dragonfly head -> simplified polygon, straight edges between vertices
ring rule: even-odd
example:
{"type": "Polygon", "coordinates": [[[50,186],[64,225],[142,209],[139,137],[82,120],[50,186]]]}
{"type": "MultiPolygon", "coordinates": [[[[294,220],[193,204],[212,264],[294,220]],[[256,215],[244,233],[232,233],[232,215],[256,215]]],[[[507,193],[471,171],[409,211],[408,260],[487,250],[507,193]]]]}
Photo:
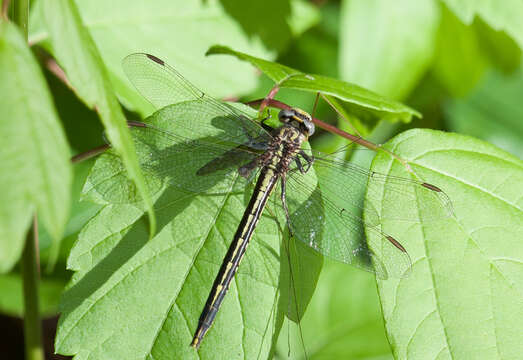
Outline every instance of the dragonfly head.
{"type": "Polygon", "coordinates": [[[314,134],[315,128],[314,124],[313,124],[311,115],[304,111],[295,107],[290,109],[283,109],[280,111],[278,116],[280,121],[285,124],[289,124],[300,130],[302,133],[308,137],[314,134]]]}

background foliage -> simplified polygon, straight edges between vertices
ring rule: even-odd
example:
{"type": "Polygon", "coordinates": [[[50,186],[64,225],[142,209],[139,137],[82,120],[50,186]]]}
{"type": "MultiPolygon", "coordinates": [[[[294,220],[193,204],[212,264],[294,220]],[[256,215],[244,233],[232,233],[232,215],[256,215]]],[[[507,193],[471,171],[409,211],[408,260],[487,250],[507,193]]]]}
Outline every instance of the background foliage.
{"type": "MultiPolygon", "coordinates": [[[[102,132],[125,152],[129,170],[134,168],[133,152],[121,130],[126,117],[132,119],[151,114],[154,109],[132,88],[121,68],[121,59],[132,52],[148,52],[161,57],[199,87],[215,97],[247,100],[263,97],[272,86],[275,75],[232,56],[204,54],[217,44],[302,71],[342,79],[402,102],[424,115],[418,119],[415,112],[392,117],[347,106],[349,118],[366,138],[385,145],[408,160],[425,179],[444,188],[452,199],[457,219],[416,227],[393,225],[413,259],[413,272],[409,278],[375,282],[374,276],[326,259],[314,294],[302,321],[304,343],[309,359],[350,358],[453,358],[516,359],[523,351],[521,338],[523,319],[523,246],[520,240],[523,229],[523,115],[520,104],[523,93],[521,50],[523,43],[523,5],[461,0],[275,1],[88,1],[78,2],[37,0],[32,4],[28,48],[12,24],[0,23],[0,99],[1,119],[0,184],[4,190],[0,198],[0,322],[23,315],[22,286],[18,262],[33,212],[39,213],[42,278],[40,294],[42,312],[47,318],[56,316],[62,292],[68,289],[60,304],[64,312],[90,307],[85,313],[62,319],[56,346],[61,353],[80,357],[117,358],[127,351],[141,358],[170,358],[175,347],[191,358],[197,355],[182,342],[173,344],[173,333],[186,314],[198,314],[202,307],[191,299],[207,296],[209,279],[197,288],[186,286],[174,300],[166,290],[184,286],[177,273],[188,271],[190,264],[181,262],[165,232],[147,243],[149,222],[157,219],[160,230],[167,210],[185,214],[176,221],[190,224],[180,236],[198,238],[194,232],[213,219],[194,221],[210,203],[194,203],[188,209],[176,203],[150,217],[140,217],[144,210],[122,205],[103,205],[80,201],[80,193],[93,161],[69,166],[68,157],[104,144],[102,132]],[[181,312],[166,317],[159,304],[175,300],[181,312]],[[152,328],[161,321],[163,330],[152,345],[144,341],[150,333],[147,321],[152,328]],[[426,128],[448,132],[416,130],[412,128],[426,128]],[[56,72],[56,63],[66,72],[56,72]],[[117,100],[125,106],[123,114],[117,100]]],[[[265,355],[270,351],[270,342],[258,347],[257,326],[263,322],[252,309],[271,309],[280,266],[270,254],[279,252],[279,240],[269,221],[260,227],[261,246],[253,242],[236,283],[244,298],[232,290],[214,330],[229,336],[209,338],[200,356],[253,358],[262,347],[265,355]],[[243,338],[235,329],[247,323],[254,333],[243,338]],[[246,346],[237,353],[229,353],[238,341],[246,346]]],[[[277,357],[304,358],[298,327],[293,323],[282,327],[279,343],[272,349],[277,357]]],[[[315,95],[288,87],[279,92],[277,99],[311,111],[315,95]]],[[[311,145],[324,151],[334,151],[346,142],[332,135],[320,132],[311,145]]],[[[406,176],[383,153],[373,160],[372,169],[406,176]]],[[[349,127],[323,102],[315,116],[349,131],[349,127]]],[[[242,197],[230,199],[232,209],[219,231],[228,232],[241,212],[242,197]]],[[[219,262],[227,246],[215,240],[200,262],[219,262]]],[[[369,151],[355,151],[352,160],[368,165],[374,154],[369,151]]],[[[212,269],[201,265],[202,274],[190,273],[189,277],[212,277],[212,269]]],[[[8,340],[12,359],[17,357],[16,341],[8,340]]],[[[138,169],[134,178],[141,183],[138,169]]],[[[46,335],[53,342],[53,331],[46,335]]]]}

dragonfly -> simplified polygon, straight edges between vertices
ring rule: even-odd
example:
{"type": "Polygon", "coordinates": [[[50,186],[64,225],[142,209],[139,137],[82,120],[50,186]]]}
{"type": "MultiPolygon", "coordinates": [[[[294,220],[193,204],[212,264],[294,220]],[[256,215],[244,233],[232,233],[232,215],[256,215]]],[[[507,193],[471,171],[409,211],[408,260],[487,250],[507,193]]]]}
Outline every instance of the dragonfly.
{"type": "MultiPolygon", "coordinates": [[[[150,189],[158,190],[172,185],[196,194],[228,194],[239,179],[241,188],[252,193],[208,296],[190,345],[197,349],[212,325],[253,235],[257,224],[267,206],[286,221],[289,236],[300,241],[321,254],[376,274],[378,278],[405,276],[410,271],[411,261],[406,248],[392,235],[381,230],[382,223],[388,219],[419,222],[419,211],[430,211],[433,219],[449,216],[452,212],[449,197],[437,186],[413,179],[378,173],[341,159],[335,154],[324,154],[310,149],[306,144],[315,131],[311,115],[298,108],[281,109],[278,116],[281,126],[273,128],[266,124],[266,119],[255,119],[242,107],[215,99],[200,90],[162,60],[151,54],[138,53],[127,56],[123,61],[124,71],[139,93],[159,109],[155,122],[129,122],[139,161],[150,189]],[[385,187],[386,191],[371,191],[373,184],[385,187]],[[385,203],[388,213],[378,212],[385,203]]],[[[130,184],[127,189],[118,189],[95,179],[92,186],[106,199],[113,202],[139,202],[139,197],[130,184]]]]}

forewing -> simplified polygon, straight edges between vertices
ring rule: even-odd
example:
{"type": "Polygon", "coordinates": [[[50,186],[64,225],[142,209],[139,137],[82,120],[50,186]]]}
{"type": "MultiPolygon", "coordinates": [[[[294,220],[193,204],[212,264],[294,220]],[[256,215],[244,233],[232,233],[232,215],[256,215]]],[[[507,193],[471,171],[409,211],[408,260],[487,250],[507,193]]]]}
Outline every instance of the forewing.
{"type": "Polygon", "coordinates": [[[188,101],[198,100],[210,111],[226,115],[230,118],[234,118],[240,128],[253,132],[262,133],[266,133],[260,126],[258,122],[254,121],[249,113],[227,103],[218,100],[206,94],[188,81],[180,73],[160,59],[153,55],[142,53],[134,53],[126,57],[122,62],[122,66],[128,78],[136,88],[138,92],[159,109],[172,104],[188,101]]]}
{"type": "MultiPolygon", "coordinates": [[[[237,168],[252,161],[260,152],[249,145],[254,141],[259,142],[266,136],[264,132],[250,132],[235,124],[237,117],[214,108],[209,108],[199,101],[190,101],[165,107],[146,119],[146,124],[135,123],[130,129],[135,145],[139,162],[147,180],[151,193],[157,193],[166,186],[174,186],[196,193],[225,191],[232,180],[237,177],[237,168]]],[[[87,187],[84,191],[94,193],[105,202],[116,203],[132,203],[140,201],[132,183],[128,178],[117,156],[113,153],[108,153],[101,158],[91,173],[87,187]]]]}
{"type": "Polygon", "coordinates": [[[189,100],[195,100],[204,96],[204,93],[191,84],[186,80],[175,70],[169,66],[160,59],[152,55],[143,53],[135,53],[124,58],[122,62],[122,66],[126,75],[139,92],[157,108],[161,108],[166,106],[172,104],[189,100]]]}

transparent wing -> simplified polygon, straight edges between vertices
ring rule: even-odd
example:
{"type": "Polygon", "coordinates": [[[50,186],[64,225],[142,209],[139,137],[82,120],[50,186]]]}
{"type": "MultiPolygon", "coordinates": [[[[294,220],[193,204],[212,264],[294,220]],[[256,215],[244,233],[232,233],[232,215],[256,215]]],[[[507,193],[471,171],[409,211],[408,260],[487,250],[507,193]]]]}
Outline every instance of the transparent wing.
{"type": "Polygon", "coordinates": [[[182,76],[178,72],[158,58],[153,55],[142,53],[137,53],[129,55],[123,59],[122,64],[123,69],[126,75],[142,96],[152,103],[157,109],[162,108],[168,105],[189,100],[195,100],[204,97],[204,93],[191,84],[182,76]]]}
{"type": "Polygon", "coordinates": [[[212,97],[207,95],[192,84],[173,68],[160,59],[153,55],[142,53],[134,53],[124,58],[122,62],[123,69],[129,79],[141,95],[159,109],[172,104],[187,101],[197,100],[203,103],[211,111],[217,112],[240,119],[243,123],[243,127],[249,130],[253,127],[256,129],[260,127],[258,123],[252,120],[247,113],[226,103],[217,100],[212,97]]]}
{"type": "Polygon", "coordinates": [[[424,216],[423,221],[434,221],[454,215],[451,202],[447,194],[440,189],[433,185],[412,179],[389,175],[369,170],[355,164],[318,152],[313,151],[314,161],[314,168],[321,177],[324,190],[329,192],[328,196],[342,199],[346,203],[350,203],[361,211],[363,205],[359,197],[355,198],[355,194],[366,194],[367,209],[370,205],[376,209],[380,208],[380,216],[367,214],[366,222],[374,226],[380,224],[384,219],[411,222],[420,222],[420,210],[426,210],[425,213],[431,213],[431,217],[424,216]],[[373,184],[384,185],[384,191],[380,192],[376,190],[383,186],[372,186],[373,184]],[[340,189],[350,189],[355,191],[336,191],[340,189]]]}
{"type": "MultiPolygon", "coordinates": [[[[140,166],[144,173],[149,189],[153,194],[159,191],[165,186],[175,186],[195,193],[225,191],[230,183],[237,178],[237,169],[250,162],[259,155],[260,150],[269,139],[269,135],[259,127],[253,127],[250,131],[242,127],[243,121],[235,116],[213,108],[209,109],[205,104],[197,100],[165,107],[147,119],[147,124],[136,123],[130,128],[140,166]]],[[[107,154],[100,164],[99,168],[92,171],[89,181],[91,186],[87,190],[96,192],[97,196],[108,202],[115,203],[132,203],[140,200],[119,159],[113,154],[107,154]]]]}
{"type": "Polygon", "coordinates": [[[395,247],[388,239],[388,235],[380,232],[377,228],[372,227],[365,223],[360,214],[353,214],[341,207],[322,194],[321,187],[312,188],[308,183],[297,177],[293,177],[287,181],[287,202],[290,214],[291,230],[297,239],[324,255],[338,261],[346,263],[376,274],[380,278],[385,279],[394,274],[401,275],[409,270],[411,262],[407,253],[395,247]],[[377,253],[368,244],[365,235],[365,227],[369,227],[375,234],[374,238],[378,237],[383,246],[387,250],[377,253]],[[296,201],[293,195],[297,193],[310,193],[309,198],[304,202],[296,201]]]}
{"type": "Polygon", "coordinates": [[[374,273],[381,278],[404,276],[410,270],[411,262],[407,252],[397,239],[381,230],[382,222],[386,219],[399,219],[403,221],[421,222],[418,215],[419,207],[431,207],[435,219],[452,215],[449,198],[435,187],[429,188],[423,182],[371,172],[359,166],[315,152],[314,170],[304,174],[292,169],[287,180],[287,201],[290,214],[291,228],[296,238],[323,254],[336,260],[348,263],[374,273]],[[386,184],[384,193],[373,193],[368,190],[366,200],[365,195],[367,187],[372,181],[386,184]],[[375,209],[383,203],[387,205],[381,209],[380,214],[375,209]],[[366,204],[366,213],[362,211],[366,204]]]}

